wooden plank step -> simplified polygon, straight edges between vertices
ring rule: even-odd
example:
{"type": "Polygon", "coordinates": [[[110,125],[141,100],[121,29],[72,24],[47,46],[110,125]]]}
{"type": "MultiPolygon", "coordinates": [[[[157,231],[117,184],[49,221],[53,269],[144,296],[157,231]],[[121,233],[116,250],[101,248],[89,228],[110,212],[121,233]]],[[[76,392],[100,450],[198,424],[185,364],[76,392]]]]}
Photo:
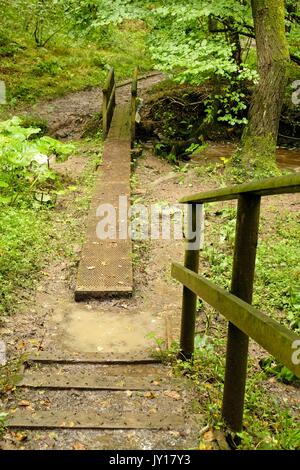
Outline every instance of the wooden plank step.
{"type": "Polygon", "coordinates": [[[190,418],[185,416],[171,413],[167,415],[158,414],[148,415],[144,413],[98,413],[91,409],[90,411],[86,412],[60,411],[40,411],[31,413],[22,411],[18,411],[9,416],[7,426],[11,428],[42,429],[135,429],[149,429],[158,430],[185,429],[190,418]]]}
{"type": "Polygon", "coordinates": [[[79,373],[65,373],[61,374],[53,373],[44,373],[39,370],[34,372],[26,373],[22,380],[18,383],[18,387],[55,389],[74,389],[97,390],[109,390],[113,391],[128,390],[177,390],[182,388],[183,381],[180,379],[165,377],[165,378],[153,376],[140,377],[124,376],[105,376],[97,375],[85,372],[79,373]]]}
{"type": "Polygon", "coordinates": [[[79,265],[75,293],[75,300],[79,301],[89,298],[99,298],[110,295],[119,296],[128,296],[133,293],[132,243],[130,238],[120,239],[119,234],[120,223],[123,219],[119,214],[119,197],[123,196],[130,205],[131,146],[130,119],[129,106],[116,106],[108,138],[104,143],[103,158],[103,163],[98,172],[98,176],[95,183],[94,192],[90,206],[87,222],[86,238],[81,255],[81,260],[79,265]],[[99,239],[96,231],[100,218],[96,211],[101,204],[110,204],[116,211],[116,235],[111,239],[99,239]]]}
{"type": "Polygon", "coordinates": [[[61,352],[40,351],[40,352],[33,354],[29,354],[27,358],[27,362],[51,364],[59,363],[60,364],[97,364],[101,365],[124,364],[156,364],[161,362],[159,359],[146,354],[141,353],[118,355],[111,353],[72,353],[67,351],[61,352]]]}

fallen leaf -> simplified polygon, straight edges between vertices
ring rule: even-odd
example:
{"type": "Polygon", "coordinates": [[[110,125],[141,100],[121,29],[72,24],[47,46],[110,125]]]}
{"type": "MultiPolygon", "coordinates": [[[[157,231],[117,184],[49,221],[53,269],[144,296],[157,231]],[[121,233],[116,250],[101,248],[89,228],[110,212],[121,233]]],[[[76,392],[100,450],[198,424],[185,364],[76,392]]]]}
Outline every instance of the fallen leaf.
{"type": "Polygon", "coordinates": [[[203,439],[208,442],[212,442],[215,438],[213,432],[211,430],[207,431],[207,432],[203,434],[203,439]]]}
{"type": "Polygon", "coordinates": [[[199,445],[199,450],[213,450],[213,449],[212,445],[204,443],[205,442],[200,442],[199,445]]]}
{"type": "Polygon", "coordinates": [[[47,399],[45,400],[41,400],[39,401],[40,405],[42,405],[49,406],[51,402],[49,401],[51,400],[47,399]]]}
{"type": "Polygon", "coordinates": [[[175,400],[180,400],[181,398],[180,394],[179,393],[175,391],[171,391],[167,390],[168,391],[164,391],[164,395],[167,397],[171,398],[175,400]]]}
{"type": "Polygon", "coordinates": [[[1,334],[3,335],[7,335],[12,334],[12,330],[6,328],[2,328],[1,330],[1,334]]]}
{"type": "Polygon", "coordinates": [[[211,389],[213,387],[212,384],[208,383],[205,383],[204,386],[209,389],[211,389]]]}
{"type": "Polygon", "coordinates": [[[18,405],[23,407],[27,407],[31,405],[31,403],[29,401],[25,400],[20,400],[22,401],[18,402],[18,405]]]}
{"type": "Polygon", "coordinates": [[[95,269],[95,266],[88,266],[87,268],[88,270],[92,270],[95,269]]]}
{"type": "Polygon", "coordinates": [[[133,394],[133,392],[129,390],[127,390],[126,393],[127,397],[131,397],[133,394]]]}
{"type": "Polygon", "coordinates": [[[150,391],[144,393],[144,397],[147,398],[153,399],[156,398],[156,394],[150,391]]]}
{"type": "Polygon", "coordinates": [[[26,347],[26,342],[24,340],[20,340],[22,341],[19,341],[17,345],[16,346],[16,347],[18,350],[23,349],[26,347]]]}
{"type": "Polygon", "coordinates": [[[78,441],[77,441],[73,444],[72,448],[75,450],[86,450],[86,449],[85,445],[78,441]]]}
{"type": "Polygon", "coordinates": [[[6,384],[3,388],[3,391],[8,394],[9,393],[13,392],[14,390],[15,392],[16,387],[14,385],[10,384],[6,384]]]}
{"type": "Polygon", "coordinates": [[[23,442],[23,441],[27,440],[28,437],[26,433],[24,432],[17,432],[14,436],[15,440],[19,442],[23,442]]]}
{"type": "Polygon", "coordinates": [[[149,412],[154,414],[158,412],[157,408],[151,408],[149,411],[149,412]]]}

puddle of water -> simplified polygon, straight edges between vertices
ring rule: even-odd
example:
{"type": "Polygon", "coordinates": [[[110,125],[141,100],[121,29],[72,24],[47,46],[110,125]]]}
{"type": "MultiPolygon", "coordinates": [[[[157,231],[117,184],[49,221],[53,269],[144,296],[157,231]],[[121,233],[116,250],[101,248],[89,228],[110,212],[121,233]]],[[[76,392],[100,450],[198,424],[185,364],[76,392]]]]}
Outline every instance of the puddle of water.
{"type": "Polygon", "coordinates": [[[151,332],[154,332],[157,337],[165,339],[165,320],[148,312],[116,311],[103,311],[96,309],[88,309],[88,306],[70,304],[67,309],[65,305],[63,310],[58,309],[52,319],[56,325],[56,333],[51,337],[61,348],[71,350],[75,352],[98,352],[133,353],[145,350],[150,347],[154,346],[153,341],[145,337],[151,332]]]}
{"type": "MultiPolygon", "coordinates": [[[[193,156],[192,161],[197,163],[208,162],[217,162],[223,158],[230,158],[233,154],[236,149],[236,145],[231,143],[213,143],[207,148],[200,153],[193,156]]],[[[300,149],[293,149],[277,148],[277,161],[280,167],[296,171],[300,171],[300,149]]]]}

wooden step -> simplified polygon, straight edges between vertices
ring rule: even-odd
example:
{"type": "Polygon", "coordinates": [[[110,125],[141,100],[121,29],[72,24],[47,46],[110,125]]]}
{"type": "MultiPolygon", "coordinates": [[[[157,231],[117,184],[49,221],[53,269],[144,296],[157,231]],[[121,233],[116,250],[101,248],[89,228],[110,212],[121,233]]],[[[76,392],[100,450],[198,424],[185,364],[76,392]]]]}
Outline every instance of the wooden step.
{"type": "MultiPolygon", "coordinates": [[[[185,429],[187,426],[187,422],[191,419],[183,415],[172,414],[164,415],[160,414],[153,415],[142,413],[98,413],[93,410],[86,412],[75,412],[69,411],[55,411],[21,412],[17,411],[9,416],[7,426],[11,428],[42,429],[132,429],[154,429],[158,430],[185,429]]],[[[200,419],[200,416],[195,419],[200,419]]]]}
{"type": "Polygon", "coordinates": [[[96,390],[108,390],[112,391],[129,390],[176,390],[182,388],[183,380],[169,377],[164,378],[155,376],[138,377],[126,376],[105,376],[97,375],[85,372],[79,373],[65,373],[61,374],[53,373],[43,373],[43,371],[33,371],[35,372],[26,373],[22,380],[18,383],[18,387],[55,389],[73,389],[96,390]]]}
{"type": "Polygon", "coordinates": [[[153,364],[162,362],[158,357],[154,357],[149,354],[144,353],[124,354],[125,355],[110,353],[75,353],[66,351],[57,352],[41,351],[35,354],[30,354],[27,358],[27,362],[50,364],[54,363],[63,364],[97,364],[101,365],[126,364],[153,364]]]}

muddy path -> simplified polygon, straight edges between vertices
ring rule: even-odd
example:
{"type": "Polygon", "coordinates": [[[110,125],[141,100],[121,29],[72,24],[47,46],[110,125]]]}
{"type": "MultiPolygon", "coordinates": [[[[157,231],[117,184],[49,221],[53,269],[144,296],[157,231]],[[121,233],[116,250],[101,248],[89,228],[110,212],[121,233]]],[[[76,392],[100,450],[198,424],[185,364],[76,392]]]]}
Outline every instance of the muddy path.
{"type": "MultiPolygon", "coordinates": [[[[43,270],[34,291],[20,298],[19,314],[12,318],[6,318],[2,330],[11,354],[32,350],[49,350],[89,352],[130,351],[136,353],[141,352],[153,345],[153,339],[147,339],[149,333],[164,339],[168,336],[170,341],[178,336],[181,302],[181,288],[170,278],[170,266],[172,261],[182,261],[184,252],[184,240],[154,240],[135,243],[134,254],[134,294],[132,298],[75,303],[74,298],[74,286],[84,232],[87,209],[78,207],[80,200],[85,195],[81,177],[94,153],[101,151],[100,142],[95,141],[89,149],[82,148],[65,162],[56,164],[55,169],[71,178],[72,183],[78,187],[77,192],[68,196],[61,196],[53,213],[55,230],[62,242],[77,220],[76,231],[69,248],[73,255],[71,259],[56,255],[43,270]]],[[[138,159],[133,173],[132,196],[134,201],[143,203],[147,207],[153,204],[176,204],[179,199],[193,192],[199,192],[216,186],[214,179],[199,176],[199,162],[191,162],[184,174],[178,171],[164,159],[156,157],[153,153],[151,144],[145,144],[142,154],[138,159]]],[[[71,94],[65,97],[40,104],[36,109],[40,115],[46,115],[53,134],[58,129],[67,129],[69,138],[77,134],[76,116],[80,114],[87,120],[100,106],[100,90],[93,89],[71,94]]],[[[146,98],[148,89],[163,79],[162,75],[155,74],[139,82],[139,93],[142,98],[146,98]]],[[[276,199],[281,207],[297,208],[298,195],[287,195],[276,199]]],[[[224,150],[217,144],[212,148],[213,156],[207,150],[208,164],[218,154],[227,156],[233,148],[229,146],[224,150]]],[[[130,93],[130,84],[126,84],[118,88],[117,101],[128,100],[130,93]]],[[[268,205],[268,197],[263,204],[268,205]]],[[[235,206],[233,202],[225,205],[235,206]]]]}
{"type": "MultiPolygon", "coordinates": [[[[44,119],[47,123],[49,133],[54,137],[63,140],[79,140],[84,134],[91,121],[100,124],[102,101],[102,91],[100,87],[94,87],[82,91],[70,93],[60,98],[57,98],[38,103],[34,106],[24,110],[23,115],[35,116],[40,119],[44,119]]],[[[138,88],[140,93],[159,82],[163,79],[163,74],[156,72],[153,72],[139,77],[138,88]]],[[[126,101],[130,95],[131,81],[129,80],[117,84],[116,97],[119,102],[126,101]]]]}
{"type": "MultiPolygon", "coordinates": [[[[20,311],[12,318],[5,318],[3,332],[10,356],[40,352],[70,354],[79,353],[143,354],[153,350],[155,344],[149,334],[166,341],[174,333],[168,330],[167,319],[179,319],[181,290],[170,279],[170,264],[172,259],[182,259],[183,244],[181,240],[172,245],[167,241],[137,243],[135,247],[135,291],[132,298],[75,303],[74,298],[74,288],[87,210],[78,210],[78,196],[61,197],[55,209],[56,214],[55,229],[63,240],[73,222],[77,217],[78,238],[73,238],[71,249],[76,258],[69,259],[57,253],[43,270],[34,291],[20,301],[20,311]]],[[[193,390],[184,386],[180,392],[173,391],[170,384],[170,389],[154,391],[94,391],[17,389],[16,394],[8,395],[2,405],[10,413],[20,412],[25,419],[29,413],[50,412],[57,417],[66,410],[75,414],[84,409],[92,418],[98,412],[109,412],[110,419],[122,419],[123,414],[147,416],[152,419],[174,411],[184,420],[184,430],[143,430],[67,430],[59,429],[54,431],[16,430],[8,431],[0,445],[4,449],[180,449],[198,447],[198,428],[203,426],[203,418],[198,418],[197,425],[189,420],[191,405],[196,398],[193,390]]],[[[188,194],[189,186],[177,193],[178,174],[172,170],[168,163],[158,159],[147,148],[136,166],[133,198],[142,198],[145,204],[152,202],[163,202],[170,198],[175,202],[180,195],[188,194]],[[161,179],[163,174],[169,174],[162,186],[161,179]]],[[[33,373],[39,373],[54,378],[66,374],[119,377],[144,377],[154,374],[161,381],[161,376],[168,380],[172,373],[170,367],[149,365],[115,367],[78,365],[60,367],[57,363],[31,369],[33,373]]],[[[81,173],[85,171],[88,160],[81,152],[64,162],[55,164],[55,169],[70,178],[81,190],[81,173]]],[[[130,84],[118,89],[117,100],[122,101],[129,98],[130,84]]],[[[158,76],[147,79],[145,89],[159,80],[158,76]]],[[[62,114],[61,121],[69,125],[69,117],[62,114]]],[[[93,152],[97,147],[97,143],[87,157],[93,158],[93,152]]],[[[59,99],[58,108],[62,110],[62,103],[59,99]]]]}
{"type": "MultiPolygon", "coordinates": [[[[72,258],[58,254],[51,258],[43,270],[34,291],[20,299],[19,314],[5,319],[3,332],[10,356],[31,352],[44,351],[68,353],[128,353],[141,354],[156,346],[149,333],[167,342],[178,339],[180,319],[182,288],[171,279],[170,268],[172,260],[182,262],[184,253],[184,240],[148,240],[134,243],[134,278],[135,290],[132,298],[100,300],[76,303],[74,299],[74,287],[84,230],[87,210],[79,207],[78,200],[85,195],[81,177],[94,153],[99,152],[99,142],[95,142],[88,150],[83,148],[65,162],[56,165],[56,170],[70,176],[73,183],[79,187],[77,195],[62,196],[54,210],[55,230],[64,242],[76,219],[76,236],[71,239],[72,258]]],[[[115,430],[97,431],[61,430],[57,432],[41,431],[26,431],[24,439],[18,432],[8,432],[0,447],[9,449],[160,449],[197,448],[200,428],[207,424],[208,416],[202,416],[196,425],[188,425],[184,433],[173,431],[129,431],[115,430]]],[[[115,392],[114,399],[105,390],[100,393],[75,391],[59,393],[53,390],[42,393],[35,391],[24,392],[19,390],[16,395],[11,395],[4,404],[7,410],[21,409],[25,412],[46,410],[52,407],[58,412],[67,406],[79,410],[86,405],[90,411],[103,408],[120,414],[125,411],[134,412],[138,409],[154,415],[161,412],[190,410],[191,405],[201,414],[205,397],[198,397],[194,391],[184,390],[180,394],[148,393],[115,392]]],[[[155,156],[150,145],[145,144],[133,170],[132,199],[147,206],[154,204],[176,204],[179,199],[191,193],[211,189],[218,185],[215,180],[199,173],[199,165],[191,162],[182,174],[165,160],[155,156]]],[[[84,123],[99,109],[100,90],[87,90],[50,102],[44,103],[36,110],[47,117],[52,134],[70,139],[80,138],[84,123]],[[81,124],[77,121],[79,114],[82,119],[81,124]]],[[[292,407],[296,407],[300,392],[270,379],[264,387],[292,407]]],[[[96,366],[87,369],[90,374],[103,376],[124,374],[124,370],[115,366],[107,369],[96,366]]],[[[297,194],[278,197],[278,207],[287,208],[299,203],[297,194]]],[[[129,368],[125,374],[136,376],[156,373],[157,365],[140,368],[129,368]]],[[[45,373],[58,374],[75,372],[74,366],[59,367],[43,366],[45,373]]],[[[160,81],[162,77],[154,76],[142,82],[140,88],[141,97],[145,96],[147,88],[160,81]]],[[[276,213],[271,200],[266,198],[262,209],[271,217],[276,213]]],[[[128,99],[130,84],[118,89],[118,100],[128,99]]],[[[251,354],[258,359],[262,354],[262,350],[251,342],[251,354]]],[[[220,203],[220,207],[235,207],[235,202],[220,203]]],[[[198,328],[203,327],[203,318],[198,318],[198,328]]],[[[163,372],[171,377],[171,370],[167,367],[163,372]]],[[[225,326],[225,322],[218,316],[216,320],[225,326]]]]}

